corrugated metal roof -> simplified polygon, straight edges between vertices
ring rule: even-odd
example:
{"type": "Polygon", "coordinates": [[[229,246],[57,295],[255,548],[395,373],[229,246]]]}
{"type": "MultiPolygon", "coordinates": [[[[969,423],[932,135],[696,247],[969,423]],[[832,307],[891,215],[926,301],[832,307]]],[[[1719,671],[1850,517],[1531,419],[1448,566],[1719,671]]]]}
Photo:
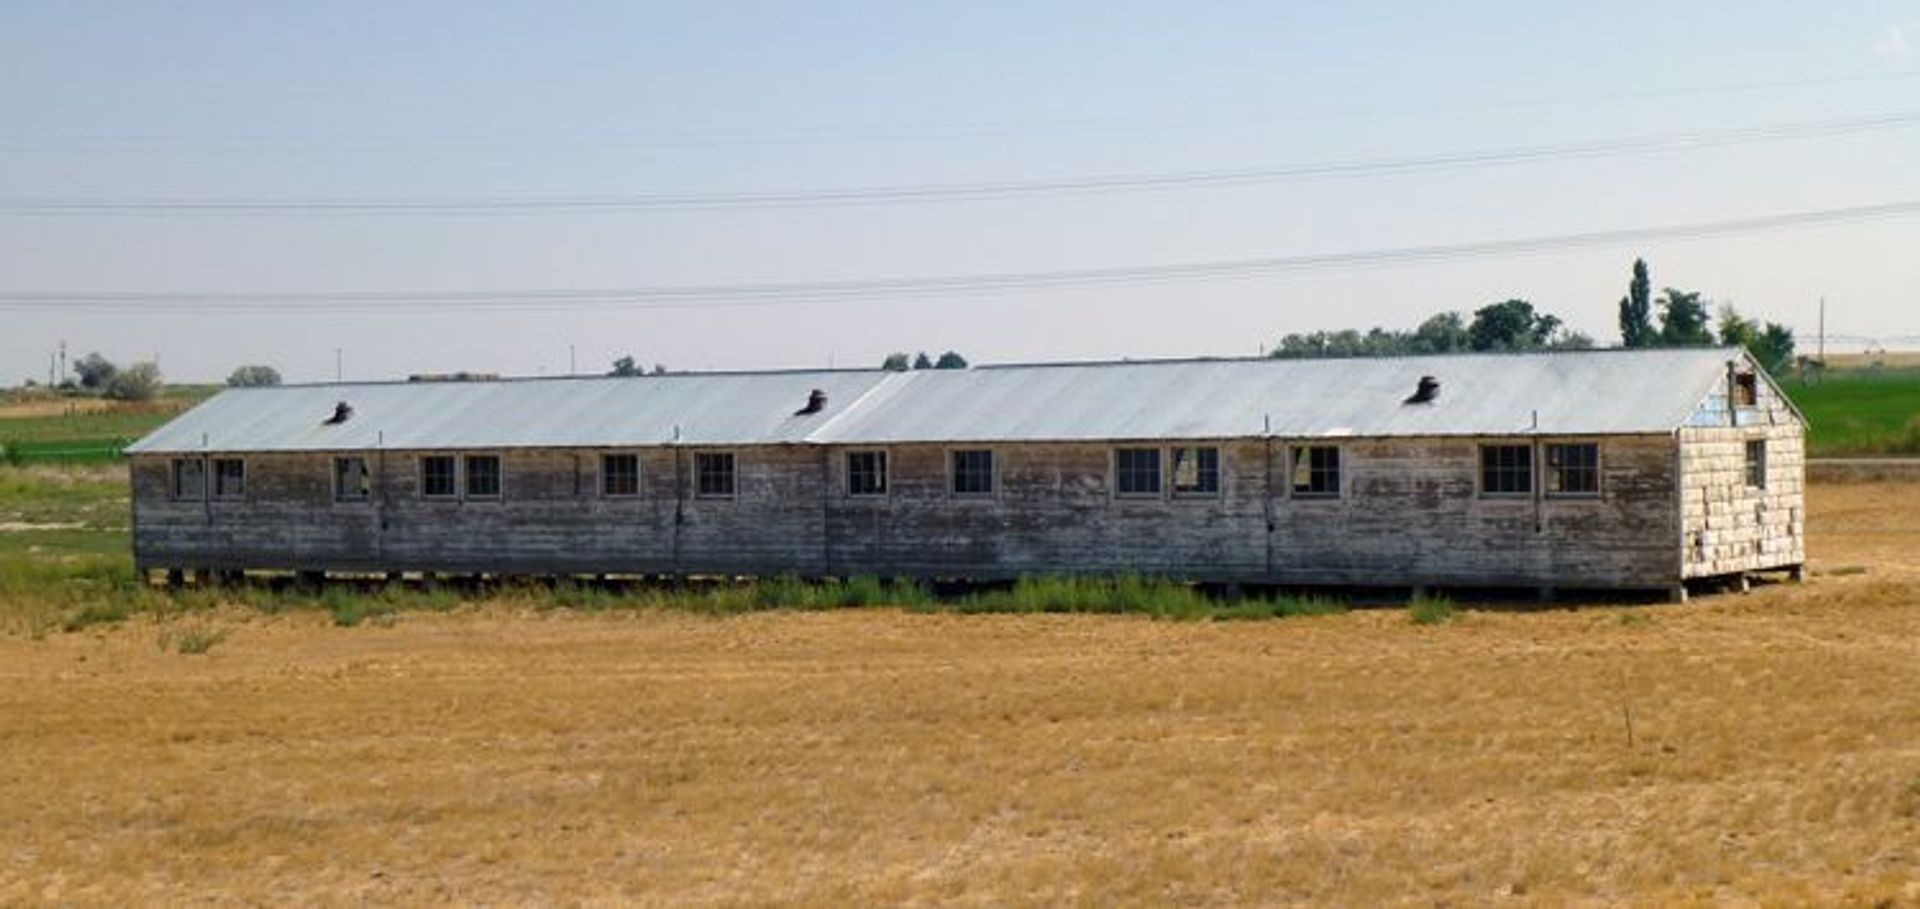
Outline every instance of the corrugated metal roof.
{"type": "Polygon", "coordinates": [[[226,390],[132,446],[133,452],[336,450],[382,446],[397,449],[640,446],[678,441],[691,445],[823,444],[1259,437],[1497,435],[1532,431],[1567,435],[1667,432],[1682,424],[1739,352],[1731,349],[1673,349],[1311,360],[1206,360],[992,366],[966,370],[725,373],[448,383],[347,384],[226,390]],[[1440,396],[1428,404],[1403,404],[1427,374],[1440,380],[1440,396]],[[794,416],[814,387],[828,392],[829,406],[818,415],[794,416]],[[321,425],[339,399],[351,403],[355,415],[342,426],[321,425]]]}
{"type": "Polygon", "coordinates": [[[680,442],[697,445],[734,445],[800,442],[891,374],[876,371],[715,373],[613,378],[609,377],[458,382],[370,383],[226,389],[128,448],[130,452],[347,450],[380,447],[392,449],[645,446],[680,442]],[[796,417],[814,388],[827,392],[829,402],[821,413],[796,417]],[[353,407],[352,417],[340,425],[322,425],[340,400],[353,407]]]}

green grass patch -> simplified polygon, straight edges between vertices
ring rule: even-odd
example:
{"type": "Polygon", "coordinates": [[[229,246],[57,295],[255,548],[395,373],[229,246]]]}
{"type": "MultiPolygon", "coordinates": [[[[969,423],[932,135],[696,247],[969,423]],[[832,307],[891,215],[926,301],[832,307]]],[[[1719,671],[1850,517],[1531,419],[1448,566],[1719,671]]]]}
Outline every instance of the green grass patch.
{"type": "Polygon", "coordinates": [[[160,401],[140,404],[122,404],[106,410],[22,417],[0,418],[0,443],[37,443],[83,441],[101,442],[136,439],[172,419],[186,408],[183,402],[160,401]]]}
{"type": "Polygon", "coordinates": [[[103,406],[94,398],[23,398],[41,411],[25,416],[0,416],[0,460],[13,465],[36,464],[88,465],[120,461],[123,447],[144,436],[219,390],[217,386],[183,386],[167,388],[159,399],[142,402],[116,402],[103,406]]]}
{"type": "Polygon", "coordinates": [[[64,631],[77,632],[96,625],[120,623],[131,615],[130,604],[123,598],[111,598],[83,606],[68,619],[64,625],[64,631]]]}
{"type": "Polygon", "coordinates": [[[1449,598],[1442,596],[1423,596],[1416,597],[1408,603],[1408,612],[1410,621],[1419,625],[1436,625],[1448,623],[1456,617],[1458,611],[1454,602],[1449,598]]]}

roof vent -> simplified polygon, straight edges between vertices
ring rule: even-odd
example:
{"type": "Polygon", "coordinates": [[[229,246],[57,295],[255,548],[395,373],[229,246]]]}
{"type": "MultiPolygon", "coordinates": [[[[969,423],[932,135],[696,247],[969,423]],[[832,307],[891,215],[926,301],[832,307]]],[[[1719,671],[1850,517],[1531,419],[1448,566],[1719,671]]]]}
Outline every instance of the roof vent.
{"type": "Polygon", "coordinates": [[[810,391],[806,406],[795,412],[795,416],[803,416],[820,412],[827,406],[828,397],[825,391],[817,388],[810,391]]]}
{"type": "Polygon", "coordinates": [[[324,425],[338,425],[346,422],[353,415],[353,407],[347,402],[343,400],[336,403],[333,414],[321,423],[324,425]]]}
{"type": "Polygon", "coordinates": [[[1420,377],[1414,394],[1406,399],[1403,403],[1408,404],[1421,404],[1430,403],[1438,397],[1440,390],[1440,383],[1435,377],[1428,375],[1420,377]]]}

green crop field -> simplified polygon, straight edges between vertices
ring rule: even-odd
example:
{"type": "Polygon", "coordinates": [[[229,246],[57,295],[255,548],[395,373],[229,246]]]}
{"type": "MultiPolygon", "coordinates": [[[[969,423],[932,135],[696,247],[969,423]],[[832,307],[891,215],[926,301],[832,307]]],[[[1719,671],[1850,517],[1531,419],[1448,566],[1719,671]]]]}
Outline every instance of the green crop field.
{"type": "Polygon", "coordinates": [[[1789,377],[1780,383],[1809,420],[1809,455],[1816,457],[1893,456],[1920,456],[1920,369],[1864,369],[1830,370],[1815,383],[1789,377]]]}
{"type": "Polygon", "coordinates": [[[91,398],[27,397],[0,400],[0,458],[12,464],[55,463],[75,465],[118,461],[121,449],[211,395],[218,388],[209,386],[172,386],[157,400],[137,403],[109,402],[91,398]]]}

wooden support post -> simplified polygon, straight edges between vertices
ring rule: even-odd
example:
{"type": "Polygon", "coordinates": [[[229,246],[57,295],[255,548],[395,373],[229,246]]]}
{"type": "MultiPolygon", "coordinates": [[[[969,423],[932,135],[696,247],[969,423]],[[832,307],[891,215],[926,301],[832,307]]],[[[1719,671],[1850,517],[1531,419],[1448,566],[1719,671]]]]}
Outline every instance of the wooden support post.
{"type": "Polygon", "coordinates": [[[1789,576],[1791,581],[1795,583],[1803,583],[1805,580],[1805,568],[1804,564],[1796,564],[1789,567],[1789,576]]]}
{"type": "Polygon", "coordinates": [[[1746,594],[1750,592],[1751,588],[1751,580],[1747,573],[1742,572],[1738,576],[1737,581],[1738,591],[1742,594],[1746,594]]]}
{"type": "Polygon", "coordinates": [[[1687,588],[1684,583],[1680,583],[1671,586],[1668,590],[1669,601],[1673,603],[1687,603],[1689,595],[1687,588]]]}
{"type": "Polygon", "coordinates": [[[184,585],[185,579],[185,571],[179,567],[165,569],[165,582],[167,587],[171,589],[179,589],[184,585]]]}

